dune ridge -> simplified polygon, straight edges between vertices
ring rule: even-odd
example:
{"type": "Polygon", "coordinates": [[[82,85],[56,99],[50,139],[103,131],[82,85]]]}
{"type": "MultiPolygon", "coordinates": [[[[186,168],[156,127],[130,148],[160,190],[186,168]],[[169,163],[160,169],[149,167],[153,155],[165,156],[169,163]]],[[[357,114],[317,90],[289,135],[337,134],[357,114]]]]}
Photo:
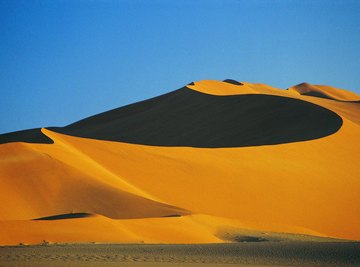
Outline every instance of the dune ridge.
{"type": "MultiPolygon", "coordinates": [[[[284,97],[279,95],[257,94],[226,95],[216,96],[184,87],[171,93],[103,113],[87,118],[64,127],[51,127],[50,130],[69,135],[100,140],[115,141],[137,144],[160,146],[180,146],[210,148],[229,147],[240,147],[278,144],[303,141],[321,138],[334,133],[339,130],[342,124],[342,118],[335,113],[318,105],[294,98],[284,97]]],[[[249,85],[235,85],[227,83],[233,87],[245,87],[249,85]]],[[[35,143],[43,143],[39,140],[35,143]]]]}
{"type": "MultiPolygon", "coordinates": [[[[195,82],[187,87],[153,99],[88,118],[69,126],[74,133],[60,133],[59,128],[42,128],[41,132],[52,143],[25,142],[22,138],[17,143],[8,135],[12,141],[0,145],[0,203],[7,203],[0,207],[0,244],[38,243],[44,240],[51,242],[94,242],[199,243],[228,242],[247,240],[277,239],[284,233],[294,234],[298,240],[303,235],[352,240],[359,240],[360,206],[358,198],[360,187],[357,160],[360,156],[360,144],[354,141],[360,137],[360,104],[304,95],[259,84],[211,81],[195,82]],[[341,125],[327,135],[290,142],[286,140],[281,143],[243,146],[225,147],[158,146],[72,136],[86,128],[96,132],[125,121],[131,126],[131,120],[136,116],[166,107],[170,109],[174,105],[158,105],[160,99],[170,100],[185,96],[179,103],[196,107],[189,116],[202,109],[197,106],[204,100],[187,103],[189,95],[212,101],[217,98],[225,99],[230,96],[246,97],[246,102],[234,102],[249,105],[262,97],[266,104],[275,99],[277,104],[285,103],[291,106],[295,105],[300,113],[289,114],[293,121],[310,110],[305,120],[298,120],[307,127],[306,120],[316,119],[312,131],[319,127],[322,132],[328,126],[327,114],[334,114],[341,119],[341,125]],[[319,107],[325,116],[316,117],[319,107]],[[88,216],[76,218],[76,214],[92,214],[88,216]],[[66,214],[75,218],[59,219],[66,214]],[[53,220],[33,220],[46,217],[53,220]],[[115,112],[117,121],[111,121],[115,112]]],[[[281,135],[291,123],[278,124],[272,119],[272,136],[281,135]]],[[[254,139],[260,138],[263,133],[255,134],[260,128],[246,133],[254,139]]],[[[250,118],[245,124],[250,123],[254,111],[239,114],[250,118]]],[[[184,135],[196,139],[197,130],[184,135]]],[[[214,142],[210,135],[197,138],[214,142]]],[[[279,239],[290,240],[294,235],[284,235],[279,239]]],[[[214,100],[205,109],[220,102],[214,100]]],[[[174,132],[174,136],[184,134],[179,130],[174,132]]],[[[270,113],[264,112],[260,117],[270,113]]]]}
{"type": "Polygon", "coordinates": [[[302,95],[312,96],[317,97],[330,99],[340,101],[348,101],[359,102],[360,100],[360,96],[356,94],[346,90],[333,87],[324,85],[314,85],[304,82],[289,88],[287,89],[290,91],[296,92],[302,95]]]}
{"type": "Polygon", "coordinates": [[[68,213],[81,212],[101,214],[115,219],[120,218],[136,218],[159,217],[176,214],[189,214],[185,210],[152,200],[145,194],[128,183],[118,175],[114,175],[99,164],[82,154],[76,153],[76,149],[68,145],[64,147],[63,143],[49,134],[55,140],[54,147],[46,146],[49,150],[40,150],[28,144],[19,143],[15,146],[8,144],[1,148],[4,156],[14,155],[10,160],[7,156],[6,163],[2,164],[0,173],[2,185],[0,200],[9,204],[0,208],[0,220],[19,220],[30,219],[68,213]]]}
{"type": "Polygon", "coordinates": [[[111,111],[105,114],[101,114],[62,128],[49,128],[53,131],[75,136],[101,140],[116,141],[138,144],[161,146],[183,146],[211,148],[222,147],[237,147],[278,144],[302,141],[320,138],[335,133],[342,126],[342,120],[338,115],[317,105],[295,99],[266,95],[252,95],[214,96],[193,91],[183,87],[170,97],[165,96],[155,101],[156,108],[149,109],[142,107],[143,103],[136,104],[126,110],[120,109],[111,111]],[[125,111],[132,115],[124,115],[125,111]]]}

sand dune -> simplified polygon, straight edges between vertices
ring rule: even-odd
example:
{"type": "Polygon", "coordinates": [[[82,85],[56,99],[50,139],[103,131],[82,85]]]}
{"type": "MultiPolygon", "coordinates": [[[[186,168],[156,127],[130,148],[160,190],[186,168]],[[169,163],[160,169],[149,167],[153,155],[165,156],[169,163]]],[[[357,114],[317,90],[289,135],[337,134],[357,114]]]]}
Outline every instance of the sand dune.
{"type": "Polygon", "coordinates": [[[0,202],[8,204],[0,206],[0,220],[16,220],[31,219],[60,214],[81,212],[101,214],[115,219],[124,218],[141,218],[188,214],[185,210],[154,201],[142,196],[137,195],[131,192],[137,192],[134,188],[121,181],[120,177],[111,174],[80,154],[70,147],[64,147],[56,141],[55,147],[48,151],[40,151],[27,144],[19,143],[3,145],[2,149],[1,186],[0,202]]]}
{"type": "MultiPolygon", "coordinates": [[[[334,133],[339,130],[342,124],[342,118],[335,113],[318,105],[292,98],[263,94],[256,94],[217,96],[196,92],[185,87],[172,93],[93,116],[62,128],[48,128],[54,131],[74,136],[103,140],[158,146],[179,146],[215,148],[222,147],[235,147],[269,145],[302,141],[320,138],[334,133]]],[[[45,143],[41,140],[50,140],[39,136],[38,140],[28,138],[28,142],[45,143]]],[[[27,139],[29,132],[22,132],[21,141],[27,139]]],[[[12,141],[9,134],[3,138],[3,142],[12,141]]],[[[19,137],[21,133],[15,133],[14,138],[19,137]]]]}
{"type": "Polygon", "coordinates": [[[38,244],[46,242],[50,243],[59,242],[63,243],[70,242],[95,242],[136,243],[178,243],[182,244],[197,243],[218,243],[241,242],[266,242],[270,241],[275,242],[291,241],[322,242],[339,242],[344,241],[325,237],[314,236],[315,232],[308,232],[314,235],[294,234],[287,234],[268,231],[262,231],[247,229],[245,224],[238,221],[219,217],[204,215],[192,215],[177,217],[148,218],[115,220],[99,215],[93,215],[81,218],[74,218],[51,220],[12,220],[0,221],[0,232],[2,243],[7,245],[30,244],[38,244]]]}
{"type": "Polygon", "coordinates": [[[344,93],[340,102],[340,94],[333,94],[338,100],[301,94],[292,90],[282,90],[262,84],[211,81],[197,82],[165,95],[90,117],[65,127],[34,130],[0,135],[0,203],[6,203],[0,206],[0,244],[38,243],[44,240],[52,242],[93,242],[200,243],[275,240],[279,239],[286,240],[298,240],[304,235],[355,240],[360,240],[360,204],[359,200],[360,182],[357,161],[360,156],[360,112],[360,104],[352,101],[356,98],[344,93]]]}
{"type": "Polygon", "coordinates": [[[337,114],[314,104],[295,99],[266,95],[236,95],[220,97],[196,92],[183,87],[175,93],[115,110],[86,119],[63,128],[52,128],[51,130],[75,136],[102,140],[117,141],[129,143],[160,146],[217,147],[235,147],[265,145],[287,143],[314,139],[319,138],[335,133],[342,125],[342,120],[337,114]]]}
{"type": "Polygon", "coordinates": [[[20,243],[33,244],[42,243],[44,239],[49,242],[95,242],[155,243],[218,243],[224,241],[213,234],[213,226],[202,223],[208,217],[196,216],[172,217],[115,220],[99,215],[93,215],[95,216],[78,219],[70,219],[47,221],[49,220],[32,220],[0,221],[0,231],[2,244],[16,245],[20,243]]]}
{"type": "Polygon", "coordinates": [[[303,83],[296,85],[287,89],[290,91],[294,91],[302,95],[312,96],[317,97],[331,99],[339,101],[360,101],[360,96],[359,96],[354,93],[341,89],[323,85],[312,85],[308,83],[303,83]]]}

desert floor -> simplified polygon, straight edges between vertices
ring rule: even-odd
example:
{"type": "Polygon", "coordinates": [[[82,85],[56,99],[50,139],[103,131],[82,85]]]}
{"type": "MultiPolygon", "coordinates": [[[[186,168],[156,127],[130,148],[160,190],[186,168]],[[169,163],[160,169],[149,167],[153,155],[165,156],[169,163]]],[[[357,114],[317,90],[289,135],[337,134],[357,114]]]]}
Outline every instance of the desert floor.
{"type": "Polygon", "coordinates": [[[255,266],[360,266],[360,242],[273,242],[268,242],[249,242],[216,244],[176,245],[150,244],[61,244],[21,246],[6,246],[0,247],[0,266],[109,266],[199,266],[244,266],[248,265],[255,266]]]}

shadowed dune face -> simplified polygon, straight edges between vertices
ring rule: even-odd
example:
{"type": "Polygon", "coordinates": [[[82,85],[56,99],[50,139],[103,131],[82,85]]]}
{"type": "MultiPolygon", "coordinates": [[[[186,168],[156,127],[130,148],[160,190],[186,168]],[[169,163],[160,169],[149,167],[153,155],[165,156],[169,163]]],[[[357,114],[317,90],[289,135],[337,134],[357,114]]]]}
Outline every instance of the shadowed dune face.
{"type": "Polygon", "coordinates": [[[279,144],[316,139],[335,133],[342,126],[342,119],[335,113],[317,105],[296,99],[267,95],[248,95],[214,96],[183,88],[169,94],[106,112],[80,121],[62,128],[50,128],[57,132],[75,136],[103,140],[124,142],[138,144],[160,146],[183,146],[209,148],[254,146],[279,144]]]}
{"type": "Polygon", "coordinates": [[[34,129],[24,130],[20,131],[3,134],[0,134],[0,144],[14,142],[20,142],[35,143],[52,144],[53,142],[52,140],[42,133],[40,128],[36,128],[34,129]]]}
{"type": "MultiPolygon", "coordinates": [[[[267,232],[291,233],[360,240],[359,219],[359,197],[360,184],[357,160],[360,156],[360,127],[360,104],[308,96],[290,90],[281,90],[262,84],[243,82],[241,86],[232,83],[207,80],[196,82],[171,93],[96,115],[62,128],[32,130],[0,135],[0,139],[8,144],[0,145],[0,203],[6,203],[0,207],[0,244],[38,243],[44,240],[55,242],[99,242],[198,243],[230,241],[247,242],[273,241],[284,238],[267,232]],[[44,135],[51,145],[45,144],[44,135]]],[[[329,92],[339,93],[330,87],[329,92]]],[[[298,240],[298,236],[289,239],[298,240]]]]}
{"type": "Polygon", "coordinates": [[[341,102],[354,103],[359,103],[360,105],[360,100],[340,100],[334,99],[331,97],[323,93],[314,91],[312,92],[303,93],[302,95],[306,96],[310,96],[322,98],[333,100],[341,102]]]}
{"type": "Polygon", "coordinates": [[[216,96],[201,93],[185,88],[149,101],[142,102],[95,116],[62,128],[52,129],[58,132],[75,136],[104,140],[159,146],[184,146],[209,148],[269,145],[316,139],[335,133],[342,126],[342,119],[335,113],[317,105],[295,99],[266,95],[250,95],[216,96]]]}
{"type": "Polygon", "coordinates": [[[311,96],[323,98],[328,99],[332,99],[331,97],[327,96],[327,95],[320,92],[313,91],[311,92],[307,92],[302,94],[302,95],[311,96]]]}

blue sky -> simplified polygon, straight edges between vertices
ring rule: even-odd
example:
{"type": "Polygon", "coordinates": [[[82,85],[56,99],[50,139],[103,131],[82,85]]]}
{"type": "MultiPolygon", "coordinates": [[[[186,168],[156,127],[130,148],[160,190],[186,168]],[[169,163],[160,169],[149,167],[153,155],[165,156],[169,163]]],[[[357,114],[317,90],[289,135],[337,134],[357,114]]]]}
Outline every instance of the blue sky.
{"type": "Polygon", "coordinates": [[[221,79],[231,78],[243,81],[266,83],[276,87],[285,88],[304,81],[317,84],[327,84],[360,93],[360,1],[341,0],[337,1],[275,0],[241,1],[231,0],[205,1],[185,0],[151,1],[69,0],[27,1],[0,0],[0,74],[1,106],[0,133],[43,126],[62,126],[94,114],[174,90],[192,81],[204,79],[221,79]]]}

